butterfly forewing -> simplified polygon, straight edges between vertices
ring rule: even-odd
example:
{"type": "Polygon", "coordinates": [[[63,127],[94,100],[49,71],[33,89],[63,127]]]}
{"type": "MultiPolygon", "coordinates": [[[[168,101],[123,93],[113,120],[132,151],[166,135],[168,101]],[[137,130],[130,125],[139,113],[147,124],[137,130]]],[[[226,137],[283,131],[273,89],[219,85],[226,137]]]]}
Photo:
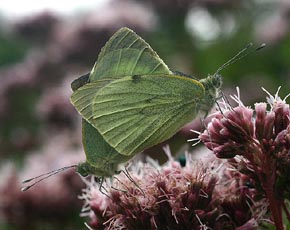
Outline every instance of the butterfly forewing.
{"type": "MultiPolygon", "coordinates": [[[[142,38],[129,28],[124,27],[120,29],[113,35],[102,49],[98,57],[99,61],[110,52],[121,49],[130,48],[140,50],[144,50],[150,54],[153,57],[159,58],[159,57],[156,52],[152,49],[148,43],[142,39],[142,38]]],[[[161,59],[160,60],[163,62],[161,59]]]]}
{"type": "Polygon", "coordinates": [[[109,77],[114,78],[120,78],[124,76],[140,75],[149,74],[169,74],[171,73],[161,60],[161,59],[154,56],[144,50],[140,50],[128,48],[123,49],[115,50],[105,55],[101,60],[97,62],[90,77],[90,81],[93,82],[97,79],[105,78],[109,77]]]}
{"type": "Polygon", "coordinates": [[[133,31],[127,28],[122,28],[114,34],[102,49],[98,57],[98,59],[90,74],[90,82],[93,82],[102,78],[120,78],[126,76],[140,74],[140,75],[149,74],[159,73],[170,74],[171,72],[167,66],[159,57],[153,49],[139,36],[133,31]]]}

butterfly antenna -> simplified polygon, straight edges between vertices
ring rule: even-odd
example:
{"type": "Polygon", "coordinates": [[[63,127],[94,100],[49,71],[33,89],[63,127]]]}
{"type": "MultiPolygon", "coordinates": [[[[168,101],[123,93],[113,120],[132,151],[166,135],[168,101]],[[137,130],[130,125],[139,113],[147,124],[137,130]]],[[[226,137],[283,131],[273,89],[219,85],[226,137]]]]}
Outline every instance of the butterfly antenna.
{"type": "Polygon", "coordinates": [[[22,188],[21,187],[21,191],[26,191],[35,185],[48,178],[54,175],[64,171],[71,168],[75,168],[78,166],[76,165],[70,165],[72,166],[67,166],[56,170],[50,171],[52,172],[45,173],[35,177],[28,179],[22,181],[23,184],[28,183],[34,181],[33,183],[29,185],[22,188]]]}
{"type": "Polygon", "coordinates": [[[251,53],[255,51],[258,51],[265,47],[266,45],[267,44],[263,43],[258,47],[253,50],[246,52],[249,48],[253,46],[253,43],[248,43],[250,44],[247,44],[245,48],[244,48],[240,51],[234,56],[229,60],[221,66],[218,69],[215,73],[214,75],[218,74],[219,72],[228,66],[243,58],[247,56],[251,53]]]}

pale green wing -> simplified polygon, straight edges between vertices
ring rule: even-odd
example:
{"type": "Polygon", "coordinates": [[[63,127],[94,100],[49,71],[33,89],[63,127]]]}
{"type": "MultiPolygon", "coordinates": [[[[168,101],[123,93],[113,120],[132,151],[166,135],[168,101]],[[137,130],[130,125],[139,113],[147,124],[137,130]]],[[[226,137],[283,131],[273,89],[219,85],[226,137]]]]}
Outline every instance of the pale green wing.
{"type": "MultiPolygon", "coordinates": [[[[121,154],[126,155],[134,154],[161,142],[171,137],[183,126],[194,118],[199,110],[200,104],[198,103],[204,96],[204,88],[198,81],[181,76],[169,75],[153,75],[143,76],[133,75],[112,82],[99,90],[94,100],[75,104],[78,110],[81,111],[82,116],[99,131],[107,142],[121,154]],[[86,102],[92,106],[92,113],[86,109],[86,102]]],[[[95,85],[93,83],[88,85],[95,85]]]]}
{"type": "MultiPolygon", "coordinates": [[[[100,176],[110,176],[112,171],[116,170],[116,164],[126,161],[128,157],[120,154],[110,145],[107,143],[97,129],[96,129],[84,119],[82,119],[82,139],[85,152],[86,156],[86,161],[90,166],[82,169],[82,172],[89,174],[94,174],[100,176]]],[[[79,89],[83,86],[86,90],[84,91],[88,94],[83,95],[83,97],[79,98],[79,101],[86,100],[90,100],[91,95],[95,95],[96,91],[110,82],[110,80],[101,80],[94,84],[94,87],[90,88],[89,85],[86,85],[88,80],[89,74],[86,74],[72,82],[71,87],[73,91],[77,91],[79,89]]]]}
{"type": "Polygon", "coordinates": [[[141,74],[139,75],[156,74],[170,74],[171,72],[165,64],[145,41],[133,31],[127,28],[122,28],[113,35],[102,49],[97,62],[90,74],[89,81],[96,84],[86,84],[74,91],[71,97],[71,101],[81,115],[86,114],[86,120],[90,122],[90,120],[93,115],[91,102],[100,88],[104,87],[107,84],[114,80],[124,76],[134,75],[141,74]]]}
{"type": "Polygon", "coordinates": [[[159,74],[171,74],[171,71],[165,65],[161,59],[153,56],[149,53],[144,49],[140,50],[128,48],[116,50],[109,53],[99,61],[95,64],[93,71],[90,76],[90,82],[94,82],[98,79],[107,78],[109,77],[114,79],[123,77],[124,76],[140,75],[159,74]]]}
{"type": "Polygon", "coordinates": [[[98,60],[100,60],[106,55],[111,52],[119,49],[130,48],[139,50],[143,50],[144,49],[153,56],[159,58],[157,54],[144,39],[143,39],[132,30],[126,27],[122,27],[124,28],[119,29],[108,41],[102,49],[100,53],[99,52],[98,60]]]}
{"type": "Polygon", "coordinates": [[[104,80],[100,80],[93,83],[88,83],[74,91],[72,95],[71,96],[71,102],[77,110],[82,116],[84,119],[83,114],[86,114],[87,118],[85,118],[89,123],[93,115],[93,111],[92,102],[93,101],[96,94],[101,88],[110,83],[111,79],[102,79],[104,80]]]}
{"type": "Polygon", "coordinates": [[[100,79],[105,78],[114,78],[112,79],[120,78],[124,76],[140,74],[140,75],[151,74],[170,74],[171,72],[165,63],[159,57],[153,49],[139,36],[133,31],[127,28],[122,28],[113,35],[102,49],[94,66],[90,74],[90,82],[94,82],[100,79]]]}
{"type": "Polygon", "coordinates": [[[117,170],[116,165],[120,163],[128,160],[128,156],[122,155],[117,152],[114,148],[105,141],[100,133],[92,126],[88,122],[83,119],[82,124],[82,135],[83,143],[86,155],[86,160],[90,165],[94,167],[94,172],[87,172],[90,174],[95,174],[99,176],[109,176],[117,170]]]}
{"type": "Polygon", "coordinates": [[[89,75],[82,76],[74,81],[71,85],[74,92],[71,97],[71,101],[80,113],[81,114],[85,114],[89,118],[83,121],[83,141],[87,162],[90,167],[85,167],[85,172],[91,174],[95,174],[103,176],[111,175],[118,163],[128,160],[130,156],[126,156],[118,153],[112,146],[107,143],[97,129],[94,128],[89,122],[92,118],[93,113],[92,108],[92,102],[99,89],[100,89],[114,80],[122,77],[128,75],[156,73],[170,73],[169,69],[145,41],[131,30],[127,28],[122,28],[113,35],[103,48],[99,55],[97,62],[89,75]],[[88,84],[88,82],[94,82],[94,84],[88,84]]]}

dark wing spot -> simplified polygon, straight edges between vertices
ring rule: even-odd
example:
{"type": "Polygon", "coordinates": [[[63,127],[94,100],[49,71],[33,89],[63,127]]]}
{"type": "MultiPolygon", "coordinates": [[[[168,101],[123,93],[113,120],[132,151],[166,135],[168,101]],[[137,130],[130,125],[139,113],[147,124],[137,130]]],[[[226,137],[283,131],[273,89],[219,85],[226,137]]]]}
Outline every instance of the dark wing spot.
{"type": "Polygon", "coordinates": [[[153,99],[154,98],[148,98],[150,99],[146,99],[145,102],[147,104],[148,104],[152,103],[153,99]]]}
{"type": "Polygon", "coordinates": [[[139,75],[133,75],[132,78],[132,82],[135,83],[139,83],[141,80],[141,76],[139,75]]]}

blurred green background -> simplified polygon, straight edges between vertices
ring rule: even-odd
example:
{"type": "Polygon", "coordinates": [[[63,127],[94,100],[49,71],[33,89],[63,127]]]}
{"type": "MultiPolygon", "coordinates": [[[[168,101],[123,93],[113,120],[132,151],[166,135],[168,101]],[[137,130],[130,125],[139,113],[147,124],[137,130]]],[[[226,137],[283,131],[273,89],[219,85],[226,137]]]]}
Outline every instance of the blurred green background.
{"type": "MultiPolygon", "coordinates": [[[[58,10],[41,10],[27,13],[21,16],[8,15],[0,6],[0,160],[0,230],[25,229],[85,229],[83,218],[79,217],[82,203],[78,198],[84,185],[80,178],[71,170],[50,179],[25,193],[20,192],[20,180],[58,168],[76,163],[85,159],[81,144],[81,136],[80,117],[70,104],[69,99],[71,93],[70,84],[77,77],[90,71],[101,48],[113,33],[122,26],[127,26],[134,30],[147,41],[171,69],[190,74],[198,78],[204,78],[209,74],[213,74],[216,70],[250,42],[256,47],[263,43],[267,44],[266,48],[253,53],[223,70],[224,83],[223,92],[228,95],[236,92],[235,86],[239,86],[242,99],[246,105],[265,100],[266,93],[261,90],[262,86],[273,94],[282,86],[280,93],[282,98],[290,92],[290,1],[260,0],[235,1],[227,0],[171,0],[147,1],[107,0],[99,4],[90,2],[90,7],[86,7],[86,1],[78,1],[78,8],[71,12],[63,14],[58,10]]],[[[191,137],[188,133],[183,135],[182,143],[191,137]]],[[[175,149],[175,142],[171,142],[171,148],[175,149]]]]}

